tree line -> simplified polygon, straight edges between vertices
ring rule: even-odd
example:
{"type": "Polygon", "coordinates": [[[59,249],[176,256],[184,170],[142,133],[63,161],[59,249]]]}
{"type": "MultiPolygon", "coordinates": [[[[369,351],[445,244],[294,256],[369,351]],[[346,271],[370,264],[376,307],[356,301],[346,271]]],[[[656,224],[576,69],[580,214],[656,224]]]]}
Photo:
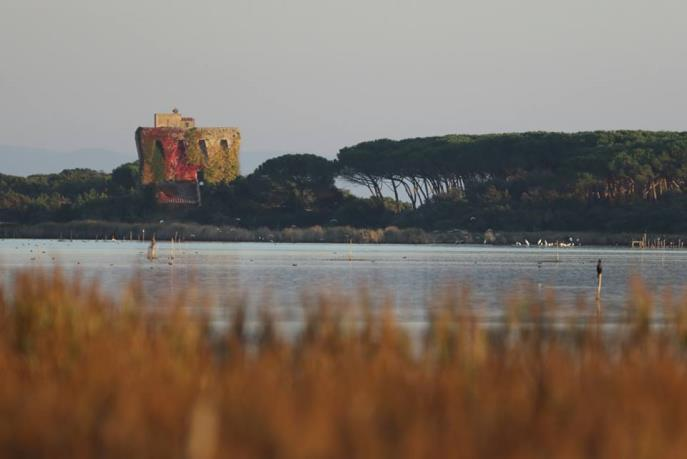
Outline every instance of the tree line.
{"type": "Polygon", "coordinates": [[[687,176],[687,133],[632,131],[602,131],[570,134],[539,132],[491,135],[453,135],[396,141],[385,139],[363,143],[342,149],[338,156],[341,175],[350,181],[367,187],[371,194],[381,199],[388,196],[399,202],[405,195],[415,209],[437,196],[451,194],[462,198],[467,197],[472,189],[482,192],[487,185],[507,194],[512,200],[535,199],[550,193],[580,200],[600,200],[617,201],[637,199],[654,200],[669,192],[681,192],[685,187],[687,176]]]}
{"type": "Polygon", "coordinates": [[[249,227],[266,226],[275,228],[316,225],[350,225],[360,227],[380,227],[391,225],[429,229],[508,230],[687,231],[687,132],[603,131],[577,133],[555,133],[541,132],[489,135],[457,135],[399,140],[381,139],[343,148],[334,160],[308,154],[288,154],[266,161],[252,173],[227,184],[206,185],[202,190],[203,206],[191,208],[172,208],[156,205],[151,189],[139,186],[138,163],[125,164],[108,173],[76,169],[53,174],[18,177],[0,175],[0,221],[28,223],[88,219],[139,221],[170,217],[178,220],[249,227]],[[357,197],[335,185],[337,178],[368,189],[370,197],[357,197]]]}

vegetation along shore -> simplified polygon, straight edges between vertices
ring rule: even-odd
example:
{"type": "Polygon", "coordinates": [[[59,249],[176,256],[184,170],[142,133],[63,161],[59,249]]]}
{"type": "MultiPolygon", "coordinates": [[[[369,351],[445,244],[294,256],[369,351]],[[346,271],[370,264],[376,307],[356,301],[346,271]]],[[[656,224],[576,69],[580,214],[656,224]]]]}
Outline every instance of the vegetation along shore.
{"type": "Polygon", "coordinates": [[[665,248],[684,248],[687,238],[687,234],[659,234],[580,232],[542,231],[535,232],[513,231],[491,231],[439,230],[429,231],[418,228],[400,228],[393,226],[374,229],[345,226],[314,226],[302,228],[296,227],[273,229],[262,227],[254,229],[223,225],[206,225],[184,222],[128,223],[105,221],[74,221],[65,223],[10,224],[0,225],[0,238],[12,239],[105,240],[150,240],[154,235],[158,240],[195,241],[239,242],[332,243],[451,244],[477,244],[531,246],[543,245],[545,240],[548,245],[581,246],[611,246],[630,247],[633,241],[640,241],[646,238],[646,248],[656,247],[665,248]]]}
{"type": "Polygon", "coordinates": [[[282,231],[289,228],[332,227],[422,229],[425,233],[459,231],[482,235],[490,228],[498,234],[520,232],[531,234],[580,232],[604,234],[634,233],[633,239],[647,231],[657,237],[663,234],[687,234],[687,132],[601,131],[573,133],[536,132],[492,135],[457,135],[399,140],[382,139],[343,148],[333,160],[310,154],[288,154],[267,160],[250,174],[226,183],[207,183],[201,187],[202,205],[170,207],[156,202],[151,189],[141,184],[139,163],[124,164],[110,173],[81,169],[66,170],[58,174],[18,177],[0,174],[0,223],[27,224],[89,220],[136,223],[166,220],[214,226],[233,226],[254,231],[264,227],[282,231]],[[359,197],[345,190],[352,186],[367,190],[369,197],[359,197]]]}

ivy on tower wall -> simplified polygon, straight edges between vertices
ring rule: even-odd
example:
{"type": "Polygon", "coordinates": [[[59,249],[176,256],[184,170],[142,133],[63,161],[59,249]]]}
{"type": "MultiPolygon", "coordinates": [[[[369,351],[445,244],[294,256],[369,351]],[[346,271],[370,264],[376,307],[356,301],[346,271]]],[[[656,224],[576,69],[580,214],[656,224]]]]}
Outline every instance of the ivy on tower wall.
{"type": "Polygon", "coordinates": [[[145,185],[173,182],[195,182],[199,171],[204,171],[204,180],[211,184],[232,182],[239,174],[240,132],[234,128],[193,128],[189,129],[165,127],[157,128],[139,128],[136,132],[136,142],[141,168],[141,183],[145,185]]]}

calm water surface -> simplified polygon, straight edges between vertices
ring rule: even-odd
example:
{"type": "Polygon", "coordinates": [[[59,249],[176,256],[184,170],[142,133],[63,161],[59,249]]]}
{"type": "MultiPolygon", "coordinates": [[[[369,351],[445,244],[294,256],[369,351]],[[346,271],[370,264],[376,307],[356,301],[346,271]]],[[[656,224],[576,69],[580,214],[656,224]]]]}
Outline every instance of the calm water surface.
{"type": "Polygon", "coordinates": [[[241,299],[253,310],[267,302],[281,318],[298,317],[304,292],[326,292],[356,298],[366,294],[374,306],[390,301],[402,321],[421,322],[425,319],[427,306],[437,302],[449,290],[469,285],[473,302],[485,317],[500,317],[505,310],[506,298],[526,284],[535,295],[553,294],[573,312],[576,299],[583,299],[593,307],[596,281],[595,264],[597,259],[603,259],[604,269],[602,304],[605,315],[623,317],[629,280],[634,275],[642,278],[652,291],[680,293],[687,282],[687,250],[657,251],[605,248],[554,249],[478,246],[430,245],[271,244],[267,243],[202,243],[158,244],[158,259],[151,262],[145,258],[147,244],[138,242],[93,241],[0,240],[0,274],[5,285],[11,284],[13,273],[17,268],[62,266],[69,275],[77,274],[86,280],[99,279],[105,290],[113,294],[120,294],[134,277],[141,281],[146,293],[153,298],[178,297],[190,289],[204,298],[204,302],[217,306],[232,304],[241,299]]]}

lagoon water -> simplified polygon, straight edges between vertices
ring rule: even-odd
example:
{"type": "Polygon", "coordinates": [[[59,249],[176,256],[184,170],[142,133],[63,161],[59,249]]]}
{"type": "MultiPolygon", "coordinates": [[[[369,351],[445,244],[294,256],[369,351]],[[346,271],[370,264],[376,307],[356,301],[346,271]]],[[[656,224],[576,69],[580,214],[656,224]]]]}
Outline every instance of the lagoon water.
{"type": "MultiPolygon", "coordinates": [[[[567,249],[450,245],[388,245],[233,243],[158,243],[158,260],[150,261],[146,258],[147,244],[142,242],[19,240],[0,240],[0,274],[5,285],[11,284],[14,272],[20,268],[61,266],[68,275],[77,275],[86,281],[98,279],[108,293],[119,295],[133,279],[139,280],[150,299],[177,297],[191,291],[195,299],[189,302],[190,308],[205,303],[215,307],[243,302],[254,312],[266,303],[281,320],[300,317],[304,294],[322,293],[357,298],[367,296],[374,308],[386,303],[392,304],[400,321],[419,324],[425,320],[428,306],[435,305],[447,293],[468,285],[472,302],[484,318],[498,318],[504,314],[509,296],[527,285],[532,295],[553,295],[574,314],[593,313],[574,306],[578,300],[586,300],[589,309],[593,309],[596,283],[595,263],[600,257],[604,264],[602,306],[607,317],[622,318],[625,313],[630,279],[634,276],[641,278],[652,292],[680,294],[687,283],[687,250],[669,250],[665,251],[609,248],[571,248],[567,249]]],[[[159,307],[165,307],[170,301],[159,301],[159,307]]]]}

